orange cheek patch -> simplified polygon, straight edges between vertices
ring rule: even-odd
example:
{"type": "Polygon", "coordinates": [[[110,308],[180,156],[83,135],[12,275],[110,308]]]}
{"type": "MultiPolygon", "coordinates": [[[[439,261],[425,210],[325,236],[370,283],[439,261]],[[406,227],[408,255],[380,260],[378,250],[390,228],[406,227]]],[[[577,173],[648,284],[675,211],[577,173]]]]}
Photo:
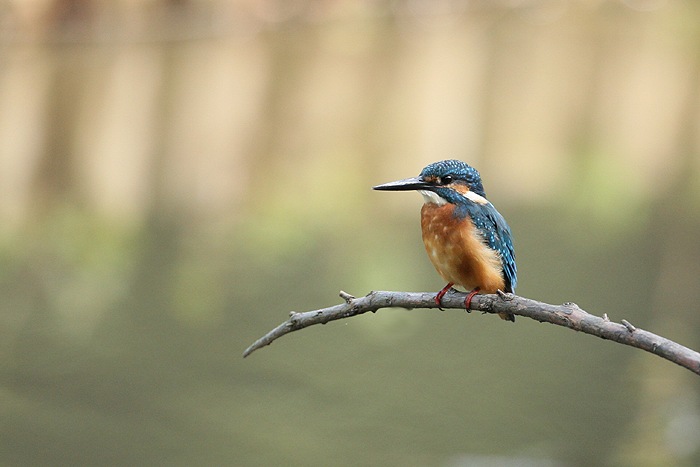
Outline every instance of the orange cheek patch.
{"type": "Polygon", "coordinates": [[[470,190],[469,186],[463,183],[453,183],[448,186],[452,189],[463,195],[467,195],[465,194],[470,191],[470,190]]]}

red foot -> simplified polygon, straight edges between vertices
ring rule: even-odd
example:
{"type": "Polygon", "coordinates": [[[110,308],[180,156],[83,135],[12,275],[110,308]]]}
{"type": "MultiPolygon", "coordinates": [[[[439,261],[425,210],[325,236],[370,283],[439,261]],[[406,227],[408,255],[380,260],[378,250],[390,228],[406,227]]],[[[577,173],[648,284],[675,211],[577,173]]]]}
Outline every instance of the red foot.
{"type": "Polygon", "coordinates": [[[470,309],[472,299],[480,290],[479,286],[478,288],[473,289],[467,296],[465,300],[465,307],[468,312],[470,309]]]}
{"type": "Polygon", "coordinates": [[[442,298],[444,297],[447,292],[451,289],[454,284],[452,283],[448,283],[442,290],[438,292],[435,298],[435,302],[439,309],[442,310],[441,305],[442,298]]]}

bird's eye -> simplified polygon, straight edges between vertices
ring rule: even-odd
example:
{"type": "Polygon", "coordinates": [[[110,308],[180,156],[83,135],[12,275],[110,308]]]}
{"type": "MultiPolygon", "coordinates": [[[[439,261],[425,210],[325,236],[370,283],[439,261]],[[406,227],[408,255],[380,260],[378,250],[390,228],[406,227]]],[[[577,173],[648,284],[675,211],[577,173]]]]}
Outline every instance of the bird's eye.
{"type": "Polygon", "coordinates": [[[441,185],[447,185],[453,182],[453,177],[450,175],[446,175],[442,177],[441,176],[440,181],[441,185]]]}

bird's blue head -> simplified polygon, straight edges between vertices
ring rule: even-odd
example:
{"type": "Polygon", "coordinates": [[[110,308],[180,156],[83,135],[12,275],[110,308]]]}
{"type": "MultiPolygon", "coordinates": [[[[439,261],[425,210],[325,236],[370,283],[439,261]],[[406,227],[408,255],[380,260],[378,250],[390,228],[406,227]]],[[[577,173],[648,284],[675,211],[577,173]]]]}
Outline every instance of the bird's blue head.
{"type": "Polygon", "coordinates": [[[372,187],[376,190],[397,191],[417,190],[421,192],[427,201],[442,204],[446,203],[459,204],[467,199],[480,204],[488,203],[484,190],[479,172],[468,164],[458,160],[444,160],[427,165],[417,177],[392,182],[372,187]]]}

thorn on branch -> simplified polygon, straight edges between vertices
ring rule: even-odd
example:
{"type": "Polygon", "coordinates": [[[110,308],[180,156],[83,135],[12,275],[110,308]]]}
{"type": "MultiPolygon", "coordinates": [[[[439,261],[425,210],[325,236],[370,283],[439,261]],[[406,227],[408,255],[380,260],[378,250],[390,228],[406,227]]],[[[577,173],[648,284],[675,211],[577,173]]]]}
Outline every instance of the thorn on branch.
{"type": "Polygon", "coordinates": [[[512,301],[514,297],[514,294],[510,293],[503,292],[502,290],[498,289],[497,288],[497,293],[501,299],[508,301],[512,301]]]}
{"type": "Polygon", "coordinates": [[[292,311],[289,316],[290,316],[289,320],[287,322],[287,326],[291,329],[295,329],[299,321],[299,317],[300,313],[299,313],[292,311]]]}
{"type": "Polygon", "coordinates": [[[352,301],[356,299],[357,298],[341,290],[339,293],[339,295],[347,304],[351,304],[352,301]]]}
{"type": "Polygon", "coordinates": [[[636,331],[636,327],[634,326],[626,320],[622,319],[621,322],[622,326],[623,324],[629,332],[632,333],[636,331]]]}

